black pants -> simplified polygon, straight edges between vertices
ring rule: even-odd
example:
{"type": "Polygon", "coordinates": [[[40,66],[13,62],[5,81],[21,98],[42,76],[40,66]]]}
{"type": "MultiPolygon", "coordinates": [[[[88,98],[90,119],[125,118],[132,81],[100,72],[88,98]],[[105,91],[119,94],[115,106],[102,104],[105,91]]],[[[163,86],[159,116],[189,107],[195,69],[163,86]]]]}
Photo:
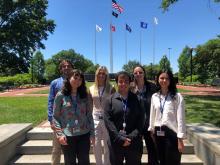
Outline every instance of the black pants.
{"type": "Polygon", "coordinates": [[[180,165],[181,159],[181,154],[178,150],[178,141],[177,134],[172,130],[165,126],[162,126],[161,129],[163,131],[165,132],[165,136],[157,136],[157,131],[159,131],[160,129],[160,127],[155,127],[155,134],[156,140],[157,150],[159,154],[160,165],[180,165]]]}
{"type": "Polygon", "coordinates": [[[88,133],[84,135],[67,137],[67,141],[68,145],[61,145],[64,155],[64,157],[65,165],[76,165],[76,158],[78,161],[78,165],[89,165],[90,163],[89,159],[90,141],[90,134],[88,133]]]}
{"type": "MultiPolygon", "coordinates": [[[[139,140],[135,140],[135,142],[131,143],[131,145],[126,147],[120,146],[114,142],[111,141],[111,146],[109,146],[110,153],[110,159],[111,165],[123,165],[124,158],[125,160],[125,165],[140,165],[141,163],[141,159],[143,152],[143,143],[141,138],[137,139],[139,140]]],[[[107,144],[109,145],[109,143],[107,144]]]]}
{"type": "Polygon", "coordinates": [[[146,146],[148,153],[148,165],[159,165],[158,156],[158,154],[156,150],[156,145],[153,140],[151,136],[149,131],[148,131],[144,133],[144,138],[146,146]]]}

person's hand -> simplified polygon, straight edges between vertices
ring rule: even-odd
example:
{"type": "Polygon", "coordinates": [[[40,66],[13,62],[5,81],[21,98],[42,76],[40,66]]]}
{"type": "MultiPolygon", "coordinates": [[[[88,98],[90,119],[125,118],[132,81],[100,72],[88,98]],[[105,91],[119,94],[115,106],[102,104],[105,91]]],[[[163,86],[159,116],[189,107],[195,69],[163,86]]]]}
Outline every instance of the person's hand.
{"type": "Polygon", "coordinates": [[[180,153],[183,153],[184,147],[184,145],[183,140],[178,138],[178,149],[180,153]]]}
{"type": "Polygon", "coordinates": [[[95,138],[94,137],[90,137],[90,144],[94,146],[95,142],[95,138]]]}
{"type": "Polygon", "coordinates": [[[55,131],[55,125],[52,121],[50,124],[51,129],[54,131],[55,131]]]}
{"type": "Polygon", "coordinates": [[[59,143],[62,145],[68,145],[67,142],[67,140],[65,136],[62,136],[58,138],[59,143]]]}
{"type": "Polygon", "coordinates": [[[127,138],[126,137],[125,143],[124,141],[123,147],[126,147],[130,145],[131,143],[131,139],[127,138]]]}
{"type": "Polygon", "coordinates": [[[150,131],[150,136],[152,139],[155,144],[156,142],[154,132],[155,131],[150,131]]]}

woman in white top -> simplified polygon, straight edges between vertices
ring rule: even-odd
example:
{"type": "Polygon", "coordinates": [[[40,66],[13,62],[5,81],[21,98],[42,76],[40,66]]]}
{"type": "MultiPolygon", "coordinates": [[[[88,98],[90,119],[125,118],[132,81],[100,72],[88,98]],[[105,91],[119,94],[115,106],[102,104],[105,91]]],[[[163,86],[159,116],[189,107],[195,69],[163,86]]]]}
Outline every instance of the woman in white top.
{"type": "Polygon", "coordinates": [[[168,70],[160,71],[156,79],[156,83],[159,89],[158,93],[153,94],[151,101],[150,120],[149,126],[148,130],[151,131],[152,135],[155,139],[160,162],[160,165],[180,165],[181,159],[181,153],[183,152],[184,146],[183,139],[186,138],[185,114],[185,107],[184,100],[181,94],[177,92],[176,83],[173,76],[172,72],[168,70]]]}
{"type": "Polygon", "coordinates": [[[106,67],[105,66],[101,66],[96,70],[95,77],[95,83],[89,89],[90,94],[92,95],[93,101],[93,115],[95,127],[95,138],[94,151],[96,162],[97,165],[110,165],[109,156],[109,152],[107,142],[109,136],[105,126],[103,118],[104,110],[104,105],[108,96],[109,96],[115,91],[114,87],[110,84],[108,71],[106,67]],[[104,162],[102,159],[102,147],[101,140],[103,140],[104,144],[104,162]]]}

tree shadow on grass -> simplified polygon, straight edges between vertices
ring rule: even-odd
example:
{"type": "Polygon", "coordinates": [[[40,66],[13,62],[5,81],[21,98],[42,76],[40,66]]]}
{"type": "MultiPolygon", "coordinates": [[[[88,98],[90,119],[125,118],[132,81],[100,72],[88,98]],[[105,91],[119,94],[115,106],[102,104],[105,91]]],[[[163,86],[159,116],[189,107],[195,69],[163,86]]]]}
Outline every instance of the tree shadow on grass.
{"type": "Polygon", "coordinates": [[[220,96],[185,96],[186,108],[186,118],[187,122],[208,123],[210,123],[220,127],[220,96]]]}

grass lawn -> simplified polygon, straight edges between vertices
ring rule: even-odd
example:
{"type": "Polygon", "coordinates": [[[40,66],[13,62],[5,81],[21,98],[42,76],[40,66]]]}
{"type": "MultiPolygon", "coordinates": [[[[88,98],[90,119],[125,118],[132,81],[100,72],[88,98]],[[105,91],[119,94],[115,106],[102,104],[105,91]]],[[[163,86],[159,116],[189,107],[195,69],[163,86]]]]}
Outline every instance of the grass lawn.
{"type": "Polygon", "coordinates": [[[49,93],[49,89],[45,89],[47,90],[42,90],[28,93],[25,94],[48,94],[49,93]]]}
{"type": "Polygon", "coordinates": [[[183,89],[178,89],[177,87],[177,89],[179,93],[188,92],[192,92],[194,91],[183,89]]]}
{"type": "Polygon", "coordinates": [[[7,123],[32,123],[35,125],[36,125],[47,119],[47,97],[0,97],[0,124],[7,123]]]}
{"type": "MultiPolygon", "coordinates": [[[[0,97],[0,124],[7,123],[25,123],[30,122],[36,125],[47,119],[47,97],[0,97]]],[[[211,123],[219,127],[220,127],[220,97],[214,96],[184,96],[186,104],[186,117],[187,123],[211,123]]],[[[34,93],[47,94],[49,90],[44,90],[34,93]]],[[[91,86],[94,82],[87,82],[87,87],[91,86]]],[[[177,90],[180,92],[190,92],[185,90],[177,90]]]]}
{"type": "Polygon", "coordinates": [[[187,123],[210,123],[220,127],[220,96],[185,96],[186,108],[186,117],[187,123]]]}

